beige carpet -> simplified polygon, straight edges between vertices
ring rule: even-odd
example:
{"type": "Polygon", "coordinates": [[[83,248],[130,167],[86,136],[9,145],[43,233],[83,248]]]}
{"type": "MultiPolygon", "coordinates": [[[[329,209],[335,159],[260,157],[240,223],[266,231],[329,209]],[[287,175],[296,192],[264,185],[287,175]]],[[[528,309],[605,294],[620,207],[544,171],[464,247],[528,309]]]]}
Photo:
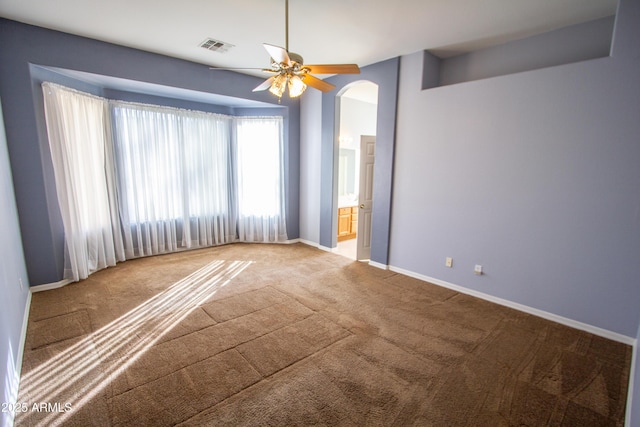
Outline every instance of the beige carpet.
{"type": "Polygon", "coordinates": [[[630,347],[440,287],[302,245],[235,245],[129,261],[95,274],[85,281],[33,295],[22,373],[19,401],[29,409],[17,415],[16,426],[97,426],[230,425],[262,426],[315,425],[534,426],[555,425],[578,426],[623,425],[631,352],[630,347]]]}

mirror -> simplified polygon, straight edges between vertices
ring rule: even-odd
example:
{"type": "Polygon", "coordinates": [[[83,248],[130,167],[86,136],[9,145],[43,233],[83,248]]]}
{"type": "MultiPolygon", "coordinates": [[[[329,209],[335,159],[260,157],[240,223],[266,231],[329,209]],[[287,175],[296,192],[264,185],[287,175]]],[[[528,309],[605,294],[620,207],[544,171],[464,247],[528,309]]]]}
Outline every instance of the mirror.
{"type": "Polygon", "coordinates": [[[356,150],[349,148],[339,148],[339,173],[338,186],[339,206],[349,206],[357,204],[358,198],[358,189],[357,156],[356,150]]]}

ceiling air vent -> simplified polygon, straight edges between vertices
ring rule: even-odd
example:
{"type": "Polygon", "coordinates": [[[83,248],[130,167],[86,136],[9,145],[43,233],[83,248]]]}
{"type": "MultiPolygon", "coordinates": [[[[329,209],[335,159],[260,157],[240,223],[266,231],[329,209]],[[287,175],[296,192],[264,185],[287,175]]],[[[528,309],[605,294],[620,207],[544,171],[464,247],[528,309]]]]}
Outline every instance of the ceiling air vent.
{"type": "Polygon", "coordinates": [[[213,51],[223,53],[227,52],[231,48],[235,46],[231,44],[210,38],[208,38],[198,45],[201,47],[213,51]]]}

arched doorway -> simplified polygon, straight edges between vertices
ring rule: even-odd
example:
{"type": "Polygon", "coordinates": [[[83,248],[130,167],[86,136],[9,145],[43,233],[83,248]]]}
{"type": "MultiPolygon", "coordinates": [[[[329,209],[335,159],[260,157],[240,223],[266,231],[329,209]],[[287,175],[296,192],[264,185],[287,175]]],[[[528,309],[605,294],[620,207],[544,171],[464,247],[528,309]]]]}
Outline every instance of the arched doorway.
{"type": "Polygon", "coordinates": [[[359,81],[347,85],[337,96],[338,119],[337,126],[337,139],[335,143],[335,166],[334,175],[336,182],[334,198],[337,208],[335,216],[337,243],[336,252],[353,259],[366,260],[370,258],[373,165],[377,119],[378,85],[368,81],[359,81]]]}

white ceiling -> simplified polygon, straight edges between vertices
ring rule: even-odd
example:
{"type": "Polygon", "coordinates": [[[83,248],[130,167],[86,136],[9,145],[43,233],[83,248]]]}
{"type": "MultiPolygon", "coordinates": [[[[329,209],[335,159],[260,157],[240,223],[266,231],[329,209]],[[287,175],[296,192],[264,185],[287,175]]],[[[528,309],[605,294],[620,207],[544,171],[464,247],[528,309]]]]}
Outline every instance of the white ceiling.
{"type": "MultiPolygon", "coordinates": [[[[289,49],[304,56],[306,64],[341,63],[355,63],[362,66],[425,49],[443,57],[615,14],[617,0],[303,0],[290,0],[289,49]]],[[[263,67],[269,65],[269,58],[261,43],[285,46],[285,0],[0,0],[0,16],[18,21],[219,67],[263,67]],[[198,46],[207,36],[236,45],[226,53],[211,52],[198,46]]]]}

